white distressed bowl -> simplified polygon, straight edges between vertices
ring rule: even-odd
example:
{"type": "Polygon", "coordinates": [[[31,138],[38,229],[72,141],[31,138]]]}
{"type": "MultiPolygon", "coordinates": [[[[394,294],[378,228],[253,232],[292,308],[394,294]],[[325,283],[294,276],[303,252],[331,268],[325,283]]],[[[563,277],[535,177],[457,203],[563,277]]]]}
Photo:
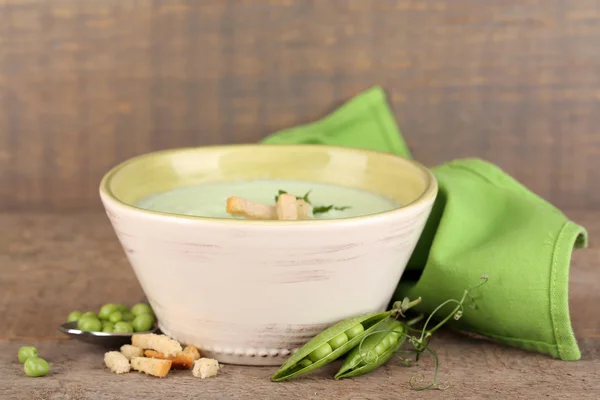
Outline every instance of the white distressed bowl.
{"type": "Polygon", "coordinates": [[[105,176],[100,186],[100,195],[110,220],[164,333],[183,343],[197,346],[203,354],[225,363],[252,365],[280,365],[294,351],[324,328],[347,317],[386,309],[427,220],[437,193],[437,183],[431,172],[416,162],[384,153],[318,145],[285,146],[260,144],[178,149],[147,154],[119,164],[105,176]],[[330,183],[370,190],[392,198],[405,206],[388,212],[348,219],[305,221],[254,221],[192,217],[148,211],[134,206],[137,201],[153,193],[205,182],[256,178],[292,179],[330,183]]]}

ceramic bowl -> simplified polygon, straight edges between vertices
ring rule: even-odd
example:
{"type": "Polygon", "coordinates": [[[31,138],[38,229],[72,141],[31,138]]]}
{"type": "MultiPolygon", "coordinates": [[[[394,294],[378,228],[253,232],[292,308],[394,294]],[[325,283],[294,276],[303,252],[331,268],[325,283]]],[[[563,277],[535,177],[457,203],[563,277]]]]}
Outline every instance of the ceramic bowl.
{"type": "Polygon", "coordinates": [[[204,355],[226,363],[250,365],[279,365],[303,344],[326,327],[347,317],[386,309],[427,220],[437,193],[437,184],[432,172],[416,162],[388,154],[364,150],[316,145],[285,146],[260,144],[205,147],[161,151],[133,158],[115,167],[102,180],[100,194],[108,216],[140,284],[157,316],[160,330],[180,342],[197,346],[204,355]],[[402,207],[382,213],[346,219],[301,221],[257,221],[195,217],[148,211],[135,206],[137,201],[149,195],[179,187],[218,181],[265,178],[289,179],[329,183],[369,190],[396,200],[402,207]]]}

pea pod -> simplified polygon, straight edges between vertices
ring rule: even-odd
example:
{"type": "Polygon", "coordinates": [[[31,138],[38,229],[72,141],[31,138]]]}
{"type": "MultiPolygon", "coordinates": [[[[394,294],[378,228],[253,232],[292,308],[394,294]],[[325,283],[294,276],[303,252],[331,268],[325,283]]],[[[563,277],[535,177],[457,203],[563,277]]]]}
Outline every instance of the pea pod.
{"type": "Polygon", "coordinates": [[[335,376],[335,380],[361,375],[369,372],[386,363],[397,351],[403,343],[406,337],[406,329],[404,324],[394,319],[388,319],[378,326],[376,332],[365,338],[361,346],[360,343],[351,350],[337,374],[335,376]]]}
{"type": "Polygon", "coordinates": [[[284,363],[280,368],[271,378],[272,381],[277,382],[287,380],[300,375],[305,374],[328,364],[335,360],[346,353],[355,346],[369,333],[376,329],[379,325],[390,317],[391,311],[372,313],[346,319],[339,322],[323,331],[311,339],[284,363]]]}

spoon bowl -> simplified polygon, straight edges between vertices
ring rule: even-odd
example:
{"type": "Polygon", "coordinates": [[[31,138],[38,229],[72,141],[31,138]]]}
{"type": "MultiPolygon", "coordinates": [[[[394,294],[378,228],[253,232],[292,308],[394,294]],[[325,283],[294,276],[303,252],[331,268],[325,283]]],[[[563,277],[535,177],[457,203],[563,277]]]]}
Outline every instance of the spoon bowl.
{"type": "Polygon", "coordinates": [[[131,339],[133,334],[158,333],[159,329],[157,324],[155,324],[152,330],[144,332],[126,333],[91,332],[81,330],[77,328],[77,321],[70,322],[60,325],[59,330],[63,333],[83,342],[108,348],[114,348],[119,347],[125,344],[131,344],[131,339]]]}

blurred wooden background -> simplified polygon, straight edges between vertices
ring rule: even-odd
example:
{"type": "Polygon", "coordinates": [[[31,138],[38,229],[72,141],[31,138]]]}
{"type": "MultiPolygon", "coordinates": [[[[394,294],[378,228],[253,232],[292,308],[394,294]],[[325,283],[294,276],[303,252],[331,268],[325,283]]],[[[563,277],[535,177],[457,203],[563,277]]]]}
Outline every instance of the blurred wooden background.
{"type": "Polygon", "coordinates": [[[113,165],[131,156],[168,147],[256,141],[273,131],[319,118],[368,86],[380,84],[388,91],[395,114],[416,158],[430,166],[459,157],[478,156],[494,162],[538,193],[564,208],[591,208],[600,206],[600,80],[600,0],[372,0],[271,0],[0,0],[0,210],[100,210],[97,189],[101,176],[113,165]]]}

